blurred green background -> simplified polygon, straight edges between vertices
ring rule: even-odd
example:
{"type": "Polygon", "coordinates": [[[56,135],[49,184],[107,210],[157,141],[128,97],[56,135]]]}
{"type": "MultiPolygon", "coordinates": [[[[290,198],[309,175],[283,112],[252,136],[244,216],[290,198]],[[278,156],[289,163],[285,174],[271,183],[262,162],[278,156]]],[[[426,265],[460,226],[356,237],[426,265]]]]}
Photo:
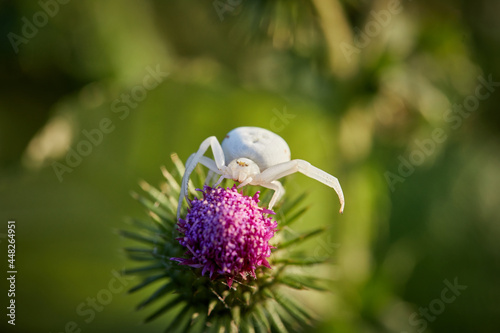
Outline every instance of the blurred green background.
{"type": "MultiPolygon", "coordinates": [[[[500,153],[500,44],[500,4],[497,0],[461,1],[356,1],[352,0],[228,1],[20,1],[1,1],[0,85],[0,240],[2,276],[7,276],[7,220],[17,220],[17,254],[16,327],[7,324],[5,314],[0,324],[1,332],[161,332],[165,318],[144,326],[141,321],[149,311],[137,312],[133,309],[142,296],[109,291],[133,286],[135,279],[114,284],[114,273],[129,265],[121,249],[129,243],[117,235],[115,230],[127,227],[124,216],[143,216],[143,210],[129,195],[141,178],[155,185],[161,181],[160,165],[172,166],[169,155],[175,151],[184,161],[208,135],[222,139],[230,129],[245,125],[265,127],[278,133],[290,144],[293,158],[305,159],[339,178],[346,196],[346,212],[340,217],[334,191],[299,174],[289,177],[286,190],[293,195],[307,191],[311,210],[298,222],[298,230],[326,224],[334,226],[329,237],[308,243],[311,256],[331,256],[335,266],[322,272],[333,280],[333,293],[299,292],[305,306],[315,307],[322,317],[321,332],[500,332],[500,153]],[[107,303],[94,309],[86,303],[97,297],[107,303]],[[466,285],[453,293],[446,284],[466,285]],[[90,134],[96,144],[84,144],[90,134]]],[[[6,279],[1,277],[2,308],[7,307],[6,279]]]]}

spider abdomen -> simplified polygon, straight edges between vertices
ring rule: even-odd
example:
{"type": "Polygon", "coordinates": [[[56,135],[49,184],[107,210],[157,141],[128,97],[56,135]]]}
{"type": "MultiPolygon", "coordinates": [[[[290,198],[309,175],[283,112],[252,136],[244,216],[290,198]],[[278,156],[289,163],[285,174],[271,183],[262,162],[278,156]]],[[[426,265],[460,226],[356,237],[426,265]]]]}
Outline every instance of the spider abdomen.
{"type": "Polygon", "coordinates": [[[271,166],[291,160],[290,150],[285,140],[278,135],[268,130],[257,127],[238,127],[229,132],[221,143],[224,154],[227,163],[238,158],[248,158],[257,164],[261,172],[271,166]]]}

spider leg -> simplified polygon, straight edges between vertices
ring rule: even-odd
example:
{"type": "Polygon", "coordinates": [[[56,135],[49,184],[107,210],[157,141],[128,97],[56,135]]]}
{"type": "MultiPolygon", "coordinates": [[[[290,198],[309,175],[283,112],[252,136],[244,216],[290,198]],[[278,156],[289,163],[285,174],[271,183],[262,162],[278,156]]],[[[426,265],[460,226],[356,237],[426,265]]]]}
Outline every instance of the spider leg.
{"type": "MultiPolygon", "coordinates": [[[[202,156],[198,162],[209,168],[209,170],[206,177],[204,185],[208,185],[212,182],[215,175],[215,174],[219,173],[219,170],[218,170],[214,161],[204,156],[202,156]]],[[[190,165],[195,155],[195,153],[193,153],[187,160],[185,166],[190,165]]]]}
{"type": "Polygon", "coordinates": [[[220,185],[223,180],[225,177],[225,176],[226,175],[222,174],[217,181],[213,186],[214,188],[220,185]]]}
{"type": "Polygon", "coordinates": [[[315,167],[305,160],[296,159],[269,167],[254,178],[261,184],[259,185],[266,186],[261,183],[268,183],[296,172],[299,172],[324,184],[334,189],[338,196],[341,205],[340,212],[341,214],[344,210],[345,202],[343,192],[339,182],[337,178],[316,167],[315,167]]]}
{"type": "Polygon", "coordinates": [[[213,179],[215,174],[212,170],[209,170],[209,172],[207,174],[204,185],[205,185],[209,186],[212,182],[213,184],[213,179]]]}
{"type": "Polygon", "coordinates": [[[285,191],[285,190],[282,185],[279,181],[273,180],[275,181],[267,182],[252,182],[253,185],[258,185],[271,189],[275,191],[270,201],[268,208],[272,210],[273,207],[280,198],[284,195],[285,191]]]}
{"type": "Polygon", "coordinates": [[[224,174],[224,168],[223,166],[221,171],[217,168],[216,164],[213,160],[208,158],[204,156],[201,157],[203,158],[199,161],[208,168],[209,168],[209,172],[208,173],[205,181],[205,185],[209,185],[214,182],[216,174],[217,175],[222,175],[214,184],[212,187],[217,187],[222,181],[225,178],[223,174],[224,174]]]}
{"type": "MultiPolygon", "coordinates": [[[[221,170],[218,169],[216,164],[215,161],[205,156],[201,156],[199,163],[203,165],[209,169],[209,171],[206,177],[204,185],[209,185],[212,180],[213,179],[215,174],[220,174],[221,170]]],[[[192,156],[195,154],[191,155],[192,156]]],[[[189,163],[189,158],[188,161],[189,163]]]]}
{"type": "Polygon", "coordinates": [[[190,176],[197,164],[201,163],[209,168],[210,170],[221,174],[225,165],[224,154],[222,148],[220,144],[215,136],[211,136],[203,141],[200,146],[197,152],[189,157],[186,163],[186,168],[182,180],[181,185],[181,189],[179,197],[179,202],[177,212],[177,219],[179,219],[183,199],[189,194],[187,190],[190,176]],[[214,161],[208,158],[203,156],[210,146],[214,156],[214,161]]]}
{"type": "Polygon", "coordinates": [[[206,167],[209,168],[210,171],[209,172],[213,174],[214,173],[221,173],[221,171],[217,166],[215,161],[205,156],[201,156],[199,163],[200,163],[206,167]]]}
{"type": "MultiPolygon", "coordinates": [[[[183,181],[181,181],[181,188],[180,195],[182,196],[184,192],[186,196],[188,195],[189,191],[195,191],[194,187],[191,181],[189,179],[186,187],[183,186],[183,181]]],[[[195,155],[195,153],[194,153],[190,155],[185,164],[185,167],[191,164],[195,155]]]]}
{"type": "Polygon", "coordinates": [[[237,187],[238,189],[247,185],[248,184],[250,184],[253,180],[253,178],[251,177],[246,178],[242,183],[240,183],[237,187]]]}
{"type": "MultiPolygon", "coordinates": [[[[211,175],[206,177],[208,181],[208,177],[213,178],[213,175],[221,172],[217,167],[215,161],[205,156],[201,156],[199,161],[198,162],[203,165],[207,167],[209,170],[209,175],[211,175]]],[[[187,188],[192,185],[188,182],[186,186],[184,182],[183,184],[183,188],[182,186],[179,197],[178,212],[178,216],[180,213],[180,208],[184,197],[188,197],[187,196],[188,191],[187,188]],[[186,195],[183,195],[183,193],[186,193],[186,195]]],[[[192,154],[188,159],[186,163],[186,165],[187,165],[192,162],[193,158],[194,158],[195,154],[192,154]]]]}

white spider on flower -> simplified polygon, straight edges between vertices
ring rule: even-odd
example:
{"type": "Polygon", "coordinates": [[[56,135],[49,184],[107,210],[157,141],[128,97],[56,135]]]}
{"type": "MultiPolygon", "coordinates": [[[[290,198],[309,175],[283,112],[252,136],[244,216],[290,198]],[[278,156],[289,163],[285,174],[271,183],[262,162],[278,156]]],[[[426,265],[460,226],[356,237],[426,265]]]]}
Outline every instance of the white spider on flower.
{"type": "Polygon", "coordinates": [[[255,127],[238,127],[229,132],[226,136],[221,145],[215,136],[211,136],[202,142],[197,152],[191,155],[187,160],[185,172],[183,176],[177,212],[177,219],[179,219],[183,199],[188,196],[188,184],[190,176],[197,164],[200,163],[215,173],[221,175],[214,187],[218,186],[225,177],[240,182],[238,189],[248,184],[262,186],[274,190],[274,194],[269,204],[269,210],[282,197],[285,191],[278,179],[296,172],[299,172],[332,188],[336,191],[340,201],[340,213],[343,212],[345,203],[342,189],[337,178],[313,166],[308,161],[297,159],[291,160],[290,150],[285,140],[278,135],[266,129],[255,127]],[[210,146],[213,150],[214,160],[203,156],[210,146]],[[230,161],[228,165],[224,163],[230,161]]]}

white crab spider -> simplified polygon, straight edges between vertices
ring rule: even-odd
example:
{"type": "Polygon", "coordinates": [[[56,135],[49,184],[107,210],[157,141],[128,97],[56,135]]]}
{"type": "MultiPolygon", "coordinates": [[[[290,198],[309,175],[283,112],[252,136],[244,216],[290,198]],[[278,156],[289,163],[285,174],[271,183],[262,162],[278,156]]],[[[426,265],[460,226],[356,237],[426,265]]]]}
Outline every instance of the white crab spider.
{"type": "Polygon", "coordinates": [[[238,189],[248,184],[261,186],[275,190],[274,194],[269,204],[269,210],[281,198],[285,191],[278,179],[296,172],[300,172],[309,177],[319,181],[335,190],[339,198],[341,206],[340,213],[342,213],[345,205],[343,193],[337,178],[313,166],[308,161],[297,159],[291,160],[289,148],[285,140],[276,134],[266,129],[255,127],[238,127],[227,134],[221,145],[214,135],[202,141],[198,151],[187,159],[185,172],[183,176],[177,212],[177,219],[179,219],[183,199],[188,196],[188,187],[189,177],[198,163],[200,163],[221,176],[214,186],[218,186],[225,177],[240,182],[238,189]],[[203,156],[210,146],[213,150],[214,160],[203,156]],[[224,161],[231,161],[226,167],[224,161]]]}

